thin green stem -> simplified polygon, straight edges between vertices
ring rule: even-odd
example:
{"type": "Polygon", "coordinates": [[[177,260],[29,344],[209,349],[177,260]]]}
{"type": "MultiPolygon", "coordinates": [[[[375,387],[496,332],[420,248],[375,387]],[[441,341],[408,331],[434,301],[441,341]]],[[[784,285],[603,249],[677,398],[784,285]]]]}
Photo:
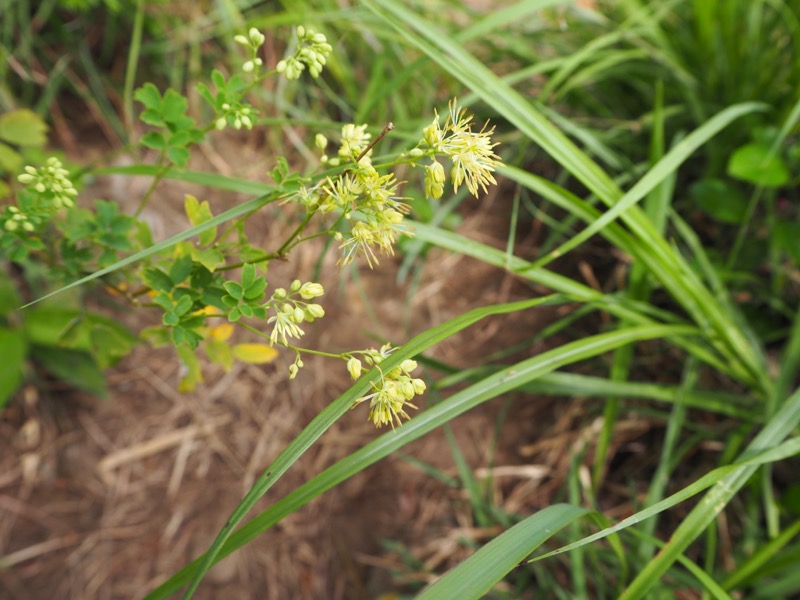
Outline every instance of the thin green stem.
{"type": "MultiPolygon", "coordinates": [[[[335,354],[313,349],[301,347],[289,344],[285,344],[278,340],[273,343],[281,346],[298,353],[310,354],[315,355],[338,359],[345,359],[351,354],[350,352],[339,354],[335,354]]],[[[264,332],[249,324],[242,321],[238,321],[237,324],[259,336],[268,339],[271,337],[264,332]]]]}
{"type": "Polygon", "coordinates": [[[133,137],[134,129],[133,89],[136,76],[137,68],[141,54],[141,45],[143,29],[144,15],[144,4],[143,0],[137,0],[131,43],[126,70],[123,95],[124,119],[127,136],[129,141],[133,137]]]}
{"type": "Polygon", "coordinates": [[[160,169],[154,177],[148,189],[142,198],[133,215],[134,218],[138,219],[150,200],[157,186],[169,170],[169,165],[165,165],[164,161],[166,157],[166,153],[162,150],[159,155],[156,165],[160,169]]]}

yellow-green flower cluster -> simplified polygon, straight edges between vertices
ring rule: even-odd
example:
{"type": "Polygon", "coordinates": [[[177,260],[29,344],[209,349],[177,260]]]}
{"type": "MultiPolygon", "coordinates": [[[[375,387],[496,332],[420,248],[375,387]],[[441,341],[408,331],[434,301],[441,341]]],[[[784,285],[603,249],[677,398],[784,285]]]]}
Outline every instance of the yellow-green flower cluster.
{"type": "Polygon", "coordinates": [[[426,166],[425,179],[425,188],[427,196],[436,199],[443,195],[444,167],[436,160],[435,155],[442,154],[448,157],[452,163],[450,176],[455,192],[464,183],[472,195],[477,196],[479,188],[486,192],[488,184],[497,184],[492,173],[503,163],[493,149],[498,144],[493,142],[491,138],[495,128],[487,129],[488,123],[478,132],[472,130],[472,115],[467,115],[466,110],[458,107],[457,100],[452,100],[449,105],[449,110],[444,126],[440,126],[437,112],[433,122],[423,130],[423,138],[419,145],[430,148],[427,153],[418,148],[409,153],[412,157],[416,158],[433,153],[432,162],[426,166]]]}
{"type": "Polygon", "coordinates": [[[389,255],[393,254],[393,247],[399,235],[413,235],[410,229],[404,222],[404,215],[409,212],[409,207],[396,196],[398,184],[393,174],[381,175],[370,165],[365,165],[360,168],[334,180],[329,179],[323,188],[319,206],[322,211],[336,209],[343,211],[346,220],[352,223],[349,237],[337,231],[337,239],[341,242],[340,247],[343,253],[340,263],[344,265],[349,264],[357,255],[364,255],[371,269],[378,261],[376,251],[389,255]]]}
{"type": "Polygon", "coordinates": [[[18,176],[19,181],[37,192],[42,200],[56,210],[63,207],[70,208],[74,206],[74,198],[78,193],[73,184],[68,177],[69,171],[63,167],[61,162],[56,157],[49,157],[44,166],[38,169],[28,165],[24,169],[25,173],[18,176]]]}
{"type": "Polygon", "coordinates": [[[287,79],[298,79],[307,66],[312,77],[318,78],[332,51],[332,46],[328,43],[325,35],[306,28],[301,25],[297,27],[296,32],[299,42],[299,47],[292,56],[279,62],[276,67],[277,72],[285,74],[287,79]]]}
{"type": "MultiPolygon", "coordinates": [[[[305,283],[295,280],[288,291],[283,288],[276,289],[268,303],[275,312],[275,315],[269,318],[267,324],[273,324],[273,329],[270,335],[270,342],[273,344],[280,340],[285,345],[289,345],[288,338],[299,338],[303,336],[304,332],[299,325],[305,322],[312,322],[316,319],[324,316],[324,310],[320,304],[305,302],[324,295],[324,290],[322,284],[310,282],[305,283]]],[[[296,366],[295,376],[302,364],[296,366]]]]}
{"type": "MultiPolygon", "coordinates": [[[[426,386],[423,380],[417,378],[413,378],[411,374],[417,367],[416,361],[408,359],[402,362],[400,366],[386,373],[380,372],[380,363],[394,351],[386,344],[379,350],[372,349],[364,353],[364,361],[369,365],[378,366],[381,377],[372,384],[372,393],[358,399],[354,403],[353,407],[366,401],[370,403],[369,418],[378,428],[388,424],[394,427],[402,424],[401,418],[411,419],[405,410],[406,407],[417,408],[411,401],[415,396],[424,393],[426,386]]],[[[351,356],[348,360],[347,367],[349,373],[354,380],[360,377],[362,368],[361,361],[357,358],[351,356]]]]}

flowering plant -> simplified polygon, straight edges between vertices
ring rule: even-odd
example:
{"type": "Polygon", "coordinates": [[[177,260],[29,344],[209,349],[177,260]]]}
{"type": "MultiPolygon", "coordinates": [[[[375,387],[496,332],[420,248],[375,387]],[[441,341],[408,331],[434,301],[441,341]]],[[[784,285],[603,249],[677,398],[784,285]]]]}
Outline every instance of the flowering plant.
{"type": "Polygon", "coordinates": [[[294,379],[304,365],[303,355],[316,354],[343,360],[352,379],[360,378],[363,362],[378,369],[380,376],[369,394],[355,401],[354,406],[369,401],[369,418],[378,426],[400,424],[414,397],[425,392],[425,382],[411,376],[418,364],[411,359],[384,373],[379,365],[392,351],[390,346],[333,354],[296,345],[306,326],[325,316],[321,283],[296,279],[287,288],[277,287],[268,294],[268,264],[275,259],[285,259],[299,243],[325,235],[339,243],[341,266],[363,257],[370,269],[379,264],[379,255],[392,255],[399,236],[414,236],[406,217],[411,209],[399,192],[401,184],[391,169],[399,164],[423,167],[426,195],[433,200],[443,196],[446,174],[440,159],[451,161],[450,177],[454,191],[464,184],[473,195],[495,182],[492,173],[500,163],[491,138],[494,129],[473,131],[471,116],[453,100],[443,125],[437,114],[423,132],[418,144],[389,162],[373,165],[373,147],[394,128],[391,123],[374,139],[365,124],[344,124],[334,156],[327,155],[329,140],[320,132],[313,138],[326,171],[306,176],[290,172],[286,160],[281,158],[272,174],[276,186],[259,207],[275,202],[296,204],[305,212],[299,224],[275,250],[252,247],[240,225],[256,211],[244,213],[235,225],[220,232],[209,203],[188,195],[183,209],[197,234],[195,243],[183,241],[154,250],[148,226],[137,218],[171,165],[186,166],[193,146],[213,131],[229,127],[251,129],[258,124],[259,112],[247,99],[248,93],[265,78],[278,75],[297,80],[306,69],[313,78],[319,77],[332,51],[324,35],[302,26],[296,29],[296,49],[267,72],[259,53],[266,37],[255,28],[233,39],[248,51],[241,74],[226,79],[218,70],[211,74],[213,88],[201,83],[198,90],[214,112],[207,125],[199,127],[188,114],[188,99],[172,89],[162,93],[150,83],[136,90],[135,98],[145,107],[140,120],[154,128],[142,137],[142,146],[158,151],[157,163],[161,168],[133,216],[119,215],[115,205],[98,201],[94,213],[74,206],[78,191],[60,161],[51,158],[43,168],[27,167],[17,180],[27,187],[19,193],[17,205],[7,205],[1,219],[5,257],[27,268],[44,254],[59,257],[74,268],[63,271],[62,282],[96,269],[91,279],[100,278],[118,296],[135,305],[161,309],[161,325],[143,330],[142,337],[154,344],[172,343],[184,367],[180,389],[190,389],[203,379],[197,350],[203,349],[208,359],[229,368],[235,359],[263,363],[274,359],[280,346],[295,354],[288,376],[294,379]],[[245,328],[264,342],[230,345],[233,325],[245,328]],[[122,253],[138,251],[142,261],[121,268],[122,253]],[[227,276],[228,271],[241,268],[238,281],[227,276]]]}

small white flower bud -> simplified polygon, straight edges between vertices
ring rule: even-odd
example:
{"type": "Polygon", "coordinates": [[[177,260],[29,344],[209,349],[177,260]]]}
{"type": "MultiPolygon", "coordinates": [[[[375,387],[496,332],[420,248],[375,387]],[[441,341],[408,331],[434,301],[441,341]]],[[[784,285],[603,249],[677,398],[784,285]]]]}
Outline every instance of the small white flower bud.
{"type": "Polygon", "coordinates": [[[306,313],[313,318],[322,318],[325,314],[324,310],[322,306],[318,304],[309,304],[306,308],[306,313]]]}
{"type": "Polygon", "coordinates": [[[299,291],[300,294],[303,299],[308,300],[324,295],[324,289],[322,285],[318,283],[309,282],[304,284],[299,291]]]}
{"type": "Polygon", "coordinates": [[[400,368],[404,373],[409,374],[418,367],[417,362],[408,358],[401,363],[400,368]]]}
{"type": "Polygon", "coordinates": [[[361,376],[362,370],[362,364],[360,360],[352,356],[347,362],[347,369],[350,375],[353,380],[357,380],[361,376]]]}

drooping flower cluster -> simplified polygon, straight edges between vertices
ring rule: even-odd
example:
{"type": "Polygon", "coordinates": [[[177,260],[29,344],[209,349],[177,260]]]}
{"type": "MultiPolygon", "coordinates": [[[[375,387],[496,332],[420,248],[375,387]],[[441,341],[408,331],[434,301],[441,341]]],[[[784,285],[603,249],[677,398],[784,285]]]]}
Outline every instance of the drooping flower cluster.
{"type": "Polygon", "coordinates": [[[273,344],[280,340],[285,345],[289,345],[288,338],[299,338],[303,336],[304,332],[299,325],[305,322],[312,322],[316,319],[324,316],[324,310],[321,305],[304,301],[320,297],[325,293],[322,284],[309,282],[305,283],[295,280],[291,285],[288,292],[283,288],[276,289],[268,303],[276,314],[267,320],[267,324],[273,324],[273,329],[270,336],[270,342],[273,344]]]}
{"type": "Polygon", "coordinates": [[[280,61],[275,68],[279,73],[283,73],[287,79],[298,79],[307,66],[312,77],[316,78],[320,75],[329,55],[332,51],[332,46],[328,43],[325,35],[306,28],[302,25],[297,27],[296,32],[299,43],[299,47],[292,56],[280,61]]]}
{"type": "MultiPolygon", "coordinates": [[[[408,359],[402,362],[400,366],[385,373],[380,370],[380,363],[394,351],[387,343],[379,350],[372,349],[364,352],[364,362],[378,367],[380,378],[372,383],[372,393],[358,399],[354,403],[353,407],[369,400],[370,406],[369,418],[378,428],[388,424],[394,427],[402,424],[401,418],[410,419],[404,408],[418,408],[410,402],[415,396],[424,393],[426,386],[422,379],[412,377],[411,373],[418,367],[416,361],[408,359]]],[[[347,369],[353,379],[357,379],[361,376],[362,364],[358,358],[351,356],[347,362],[347,369]]]]}
{"type": "Polygon", "coordinates": [[[444,168],[436,159],[435,155],[442,154],[448,157],[452,163],[450,175],[455,192],[464,183],[472,195],[477,196],[479,188],[486,192],[488,184],[497,184],[492,173],[503,163],[493,149],[498,145],[491,138],[495,128],[487,129],[488,123],[478,132],[472,130],[472,115],[467,115],[466,110],[459,107],[455,99],[450,102],[447,116],[443,127],[439,123],[439,116],[436,110],[433,122],[423,130],[423,138],[419,145],[428,148],[428,152],[419,147],[411,151],[410,156],[418,158],[431,155],[432,162],[426,166],[425,179],[425,194],[434,199],[440,198],[443,194],[444,168]]]}
{"type": "Polygon", "coordinates": [[[63,167],[61,162],[56,157],[49,157],[44,166],[38,169],[29,165],[24,168],[25,172],[17,177],[19,181],[36,191],[39,197],[39,207],[44,210],[53,209],[57,210],[63,207],[70,208],[74,206],[74,198],[78,193],[68,176],[70,172],[63,167]]]}

